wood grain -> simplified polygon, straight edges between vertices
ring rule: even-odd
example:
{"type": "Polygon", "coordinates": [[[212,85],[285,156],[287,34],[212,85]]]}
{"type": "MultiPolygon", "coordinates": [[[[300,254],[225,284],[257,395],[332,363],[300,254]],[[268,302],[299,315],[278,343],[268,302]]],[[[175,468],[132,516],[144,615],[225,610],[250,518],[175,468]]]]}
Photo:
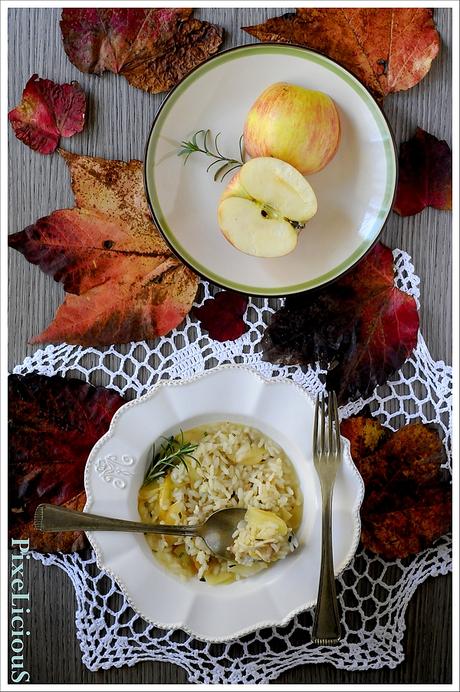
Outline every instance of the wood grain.
{"type": "MultiPolygon", "coordinates": [[[[19,103],[24,84],[33,73],[61,82],[78,80],[90,98],[85,132],[61,143],[71,151],[118,159],[142,158],[144,145],[153,117],[163,98],[131,88],[125,79],[106,73],[100,78],[80,73],[68,60],[62,48],[58,26],[60,9],[9,9],[9,108],[19,103]]],[[[71,583],[58,568],[45,568],[31,559],[26,575],[31,591],[30,637],[25,655],[33,683],[185,683],[186,677],[182,669],[166,663],[146,662],[133,667],[91,673],[81,664],[81,654],[75,635],[74,593],[71,583]]],[[[404,645],[407,660],[395,669],[353,673],[337,670],[328,665],[301,666],[280,676],[277,683],[368,683],[449,683],[451,678],[451,578],[447,576],[429,580],[418,589],[407,611],[404,645]]],[[[404,219],[392,213],[383,234],[383,242],[409,252],[421,281],[421,328],[434,358],[451,362],[451,217],[449,213],[428,209],[418,215],[404,219]]],[[[435,60],[428,76],[416,88],[386,98],[385,109],[398,143],[412,135],[417,125],[451,143],[451,10],[437,8],[434,15],[443,40],[441,55],[435,60]]],[[[9,232],[15,232],[55,209],[73,205],[65,163],[57,156],[42,156],[27,148],[9,133],[9,232]]],[[[51,320],[64,295],[61,288],[15,252],[9,252],[9,369],[35,351],[26,340],[43,330],[51,320]]],[[[197,9],[196,16],[223,25],[226,31],[225,48],[255,41],[241,30],[241,26],[257,23],[288,9],[197,9]]]]}

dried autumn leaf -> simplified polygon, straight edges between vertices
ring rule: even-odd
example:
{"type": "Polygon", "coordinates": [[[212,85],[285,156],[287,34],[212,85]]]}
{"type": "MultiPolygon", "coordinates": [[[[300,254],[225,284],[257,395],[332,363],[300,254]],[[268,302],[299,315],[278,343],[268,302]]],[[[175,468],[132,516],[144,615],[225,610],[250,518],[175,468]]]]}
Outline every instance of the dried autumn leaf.
{"type": "Polygon", "coordinates": [[[403,558],[417,553],[429,546],[438,538],[449,531],[451,526],[451,491],[443,488],[434,489],[427,488],[418,491],[410,500],[413,504],[402,509],[388,510],[381,509],[373,515],[369,516],[362,529],[362,539],[363,545],[373,552],[380,554],[389,559],[403,558]]]}
{"type": "Polygon", "coordinates": [[[362,526],[361,541],[366,548],[389,559],[403,558],[419,552],[451,529],[451,490],[449,485],[440,481],[441,464],[444,460],[445,454],[441,440],[435,431],[420,423],[410,424],[393,433],[374,419],[362,416],[358,416],[341,421],[341,433],[350,440],[353,459],[365,482],[366,490],[361,512],[362,526]]]}
{"type": "Polygon", "coordinates": [[[452,210],[452,156],[450,148],[446,142],[439,139],[418,127],[413,138],[401,144],[399,158],[399,171],[397,191],[393,209],[402,216],[417,214],[428,206],[443,210],[452,210]]]}
{"type": "Polygon", "coordinates": [[[44,154],[51,154],[56,150],[61,136],[70,137],[83,129],[85,120],[86,102],[85,94],[77,81],[69,84],[58,84],[50,80],[40,78],[35,73],[27,83],[22,95],[22,101],[18,106],[9,112],[8,117],[17,138],[34,150],[44,154]]]}
{"type": "Polygon", "coordinates": [[[86,500],[84,490],[84,469],[88,455],[97,440],[107,431],[115,411],[126,402],[115,392],[102,387],[95,387],[74,378],[51,377],[36,374],[22,375],[10,375],[8,379],[9,481],[10,521],[10,535],[15,538],[29,538],[30,548],[44,552],[55,551],[69,552],[84,547],[87,542],[82,532],[42,533],[33,528],[33,515],[38,504],[45,502],[61,505],[67,508],[82,510],[86,500]]]}
{"type": "Polygon", "coordinates": [[[327,388],[335,390],[340,402],[369,396],[377,385],[385,383],[391,375],[401,367],[416,345],[419,322],[416,304],[413,297],[399,290],[394,284],[393,256],[391,250],[378,242],[373,248],[356,266],[340,279],[322,289],[288,297],[283,307],[276,312],[263,337],[262,344],[265,360],[277,363],[311,365],[318,362],[328,370],[326,382],[327,388]]]}
{"type": "Polygon", "coordinates": [[[362,460],[370,455],[389,437],[390,431],[381,425],[377,419],[370,417],[361,416],[343,420],[341,424],[341,432],[349,439],[352,458],[362,460]]]}
{"type": "Polygon", "coordinates": [[[200,321],[202,326],[208,333],[211,338],[219,341],[234,340],[238,338],[248,330],[248,324],[242,319],[247,308],[248,300],[246,296],[230,291],[221,291],[213,298],[206,300],[202,306],[193,309],[193,313],[200,321]]]}
{"type": "Polygon", "coordinates": [[[432,18],[433,10],[424,8],[303,8],[268,20],[260,25],[244,27],[245,31],[262,41],[297,44],[320,51],[341,64],[356,76],[378,98],[382,98],[388,94],[413,87],[427,74],[440,46],[440,38],[432,18]]]}
{"type": "Polygon", "coordinates": [[[54,320],[44,332],[32,339],[32,343],[65,341],[73,344],[100,346],[152,338],[165,334],[178,325],[191,308],[198,286],[198,278],[172,254],[152,222],[143,188],[142,164],[138,161],[123,162],[76,155],[60,150],[70,169],[76,208],[56,211],[20,232],[9,236],[10,246],[23,253],[26,259],[63,284],[68,293],[54,320]]]}
{"type": "Polygon", "coordinates": [[[142,9],[69,8],[63,10],[60,24],[64,48],[71,62],[82,72],[100,74],[106,70],[123,75],[131,85],[152,93],[165,91],[176,85],[191,70],[216,52],[222,43],[223,29],[192,17],[193,9],[175,8],[142,9]]]}

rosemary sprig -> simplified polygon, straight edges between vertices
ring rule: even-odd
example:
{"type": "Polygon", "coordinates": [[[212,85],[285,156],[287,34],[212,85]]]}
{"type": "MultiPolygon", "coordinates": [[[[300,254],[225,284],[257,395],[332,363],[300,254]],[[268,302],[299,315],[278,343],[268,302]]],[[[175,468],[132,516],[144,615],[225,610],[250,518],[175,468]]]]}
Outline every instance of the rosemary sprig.
{"type": "Polygon", "coordinates": [[[156,451],[156,445],[153,445],[151,459],[143,483],[144,486],[159,478],[167,473],[169,469],[181,463],[188,469],[186,457],[190,457],[199,463],[197,459],[192,455],[198,446],[198,444],[189,443],[184,441],[183,431],[181,431],[179,439],[173,435],[169,437],[162,437],[164,441],[156,451]]]}
{"type": "Polygon", "coordinates": [[[239,140],[239,149],[240,159],[230,158],[223,155],[219,149],[218,143],[218,139],[221,133],[220,132],[215,136],[213,150],[211,147],[209,141],[212,132],[209,129],[205,130],[200,130],[195,133],[190,140],[182,141],[178,152],[178,156],[185,156],[184,165],[192,153],[201,153],[209,157],[214,159],[206,169],[208,173],[215,165],[220,165],[214,173],[214,181],[220,180],[222,182],[226,176],[244,164],[243,139],[243,134],[239,140]]]}

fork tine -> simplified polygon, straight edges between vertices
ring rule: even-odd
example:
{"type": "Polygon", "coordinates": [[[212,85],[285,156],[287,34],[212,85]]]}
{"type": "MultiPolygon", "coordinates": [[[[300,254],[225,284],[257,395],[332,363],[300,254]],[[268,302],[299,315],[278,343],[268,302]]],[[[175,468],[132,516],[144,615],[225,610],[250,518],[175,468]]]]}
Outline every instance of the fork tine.
{"type": "Polygon", "coordinates": [[[331,454],[335,453],[334,445],[333,430],[333,392],[329,391],[327,395],[328,399],[327,398],[328,410],[328,453],[331,454]]]}
{"type": "Polygon", "coordinates": [[[313,454],[316,455],[318,454],[318,431],[319,415],[320,395],[317,395],[315,406],[314,424],[313,429],[313,454]]]}
{"type": "Polygon", "coordinates": [[[336,392],[334,390],[333,395],[333,408],[334,414],[333,414],[335,422],[336,440],[336,452],[339,453],[341,452],[341,444],[340,429],[340,425],[338,411],[338,405],[336,392]]]}
{"type": "Polygon", "coordinates": [[[323,394],[321,397],[321,429],[320,450],[320,454],[325,454],[325,417],[326,419],[325,412],[325,397],[323,394]]]}

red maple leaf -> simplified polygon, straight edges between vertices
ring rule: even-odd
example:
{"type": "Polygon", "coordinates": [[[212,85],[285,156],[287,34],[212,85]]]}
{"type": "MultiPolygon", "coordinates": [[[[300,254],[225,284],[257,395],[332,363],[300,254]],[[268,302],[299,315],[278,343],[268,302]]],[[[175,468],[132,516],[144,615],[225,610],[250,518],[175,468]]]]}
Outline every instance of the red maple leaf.
{"type": "Polygon", "coordinates": [[[397,289],[394,283],[393,251],[378,242],[369,253],[351,270],[340,279],[319,290],[288,297],[284,305],[274,316],[262,340],[265,359],[275,363],[311,365],[318,362],[328,370],[326,383],[328,388],[335,390],[341,402],[370,395],[377,385],[385,383],[390,376],[401,367],[416,345],[419,321],[415,298],[397,289]]]}
{"type": "Polygon", "coordinates": [[[143,188],[142,163],[138,161],[123,162],[80,156],[59,150],[72,172],[72,184],[77,206],[71,209],[58,210],[8,238],[10,246],[23,253],[26,258],[64,285],[67,295],[54,320],[43,333],[33,339],[34,343],[63,341],[79,345],[100,346],[152,338],[165,334],[179,324],[191,308],[198,285],[198,278],[172,254],[152,222],[143,188]]]}
{"type": "Polygon", "coordinates": [[[31,548],[45,552],[57,550],[67,552],[83,546],[85,536],[79,532],[51,533],[42,533],[33,528],[33,516],[38,503],[47,502],[82,511],[86,500],[84,489],[84,469],[88,455],[95,443],[108,429],[114,413],[125,401],[117,392],[101,387],[95,387],[78,379],[30,374],[24,376],[11,374],[8,379],[9,480],[10,534],[16,538],[29,538],[31,548]]]}

